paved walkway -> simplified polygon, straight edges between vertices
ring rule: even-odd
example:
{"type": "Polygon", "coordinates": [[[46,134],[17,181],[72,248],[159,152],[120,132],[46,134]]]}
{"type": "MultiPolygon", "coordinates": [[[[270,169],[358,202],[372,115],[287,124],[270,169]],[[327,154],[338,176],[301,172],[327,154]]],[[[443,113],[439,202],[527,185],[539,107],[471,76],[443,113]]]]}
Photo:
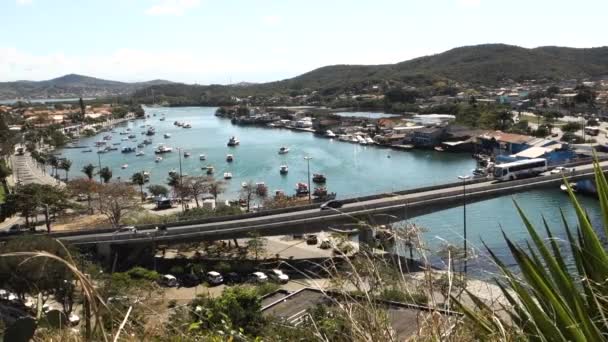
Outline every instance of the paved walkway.
{"type": "Polygon", "coordinates": [[[11,156],[11,160],[12,164],[14,177],[15,177],[17,182],[21,181],[24,184],[29,184],[33,183],[55,185],[64,186],[64,183],[52,177],[47,173],[43,172],[40,168],[38,168],[35,162],[31,157],[29,153],[25,153],[24,155],[15,155],[11,156]]]}

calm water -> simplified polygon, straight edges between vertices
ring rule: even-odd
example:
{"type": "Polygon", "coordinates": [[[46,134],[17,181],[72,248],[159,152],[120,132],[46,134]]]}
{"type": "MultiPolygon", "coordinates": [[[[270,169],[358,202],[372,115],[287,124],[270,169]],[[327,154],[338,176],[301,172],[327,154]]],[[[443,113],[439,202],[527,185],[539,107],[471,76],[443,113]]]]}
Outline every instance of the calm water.
{"type": "MultiPolygon", "coordinates": [[[[203,175],[202,166],[214,165],[216,177],[222,177],[224,172],[231,172],[234,178],[228,182],[228,197],[236,197],[243,181],[265,182],[270,190],[281,189],[293,195],[296,182],[305,182],[307,178],[307,164],[303,157],[311,155],[310,173],[322,173],[326,175],[328,189],[343,197],[403,189],[455,181],[458,175],[470,173],[475,164],[468,154],[457,155],[426,151],[401,152],[375,147],[369,147],[317,137],[309,133],[280,129],[234,126],[226,119],[214,117],[215,108],[188,107],[184,108],[147,108],[146,112],[152,116],[148,119],[131,122],[127,125],[116,127],[112,142],[135,147],[137,143],[122,142],[119,133],[129,127],[136,133],[138,142],[142,142],[146,136],[140,134],[142,124],[152,124],[158,133],[153,137],[153,144],[144,148],[145,156],[137,157],[134,153],[123,154],[118,151],[101,154],[101,164],[112,168],[114,177],[129,178],[133,173],[146,170],[151,172],[152,183],[165,183],[168,173],[172,169],[179,169],[178,147],[193,154],[190,158],[182,158],[182,172],[191,175],[203,175]],[[175,148],[173,153],[164,154],[162,163],[155,163],[154,149],[159,142],[175,148]],[[227,140],[233,135],[239,137],[241,144],[237,147],[226,147],[227,140]],[[174,121],[191,122],[192,129],[176,127],[174,121]],[[279,167],[283,164],[289,165],[289,174],[280,176],[279,167]],[[279,155],[278,150],[282,145],[290,148],[289,154],[279,155]],[[233,154],[235,159],[232,164],[225,161],[227,154],[233,154]],[[207,155],[207,161],[199,161],[199,154],[207,155]],[[168,140],[163,138],[163,133],[170,133],[172,137],[168,140]],[[165,114],[166,120],[160,121],[161,114],[165,114]],[[129,164],[127,169],[120,169],[123,164],[129,164]]],[[[90,163],[98,165],[98,153],[82,153],[80,149],[65,149],[60,153],[73,161],[72,176],[82,176],[81,167],[90,163]]],[[[81,139],[80,145],[94,146],[94,142],[101,139],[101,135],[96,137],[81,139]]]]}
{"type": "MultiPolygon", "coordinates": [[[[271,190],[282,189],[291,194],[297,181],[306,181],[307,166],[303,157],[309,155],[313,157],[310,163],[311,173],[322,172],[328,177],[328,190],[337,192],[339,197],[346,197],[454,181],[458,175],[467,174],[474,168],[474,161],[466,154],[451,154],[428,151],[401,152],[375,147],[367,147],[316,137],[311,134],[278,129],[234,126],[228,120],[214,117],[215,108],[147,108],[150,119],[132,122],[127,125],[136,133],[139,143],[146,137],[139,133],[143,124],[152,124],[158,132],[153,138],[154,143],[145,148],[146,155],[141,157],[116,151],[101,155],[102,166],[111,166],[115,177],[127,178],[141,170],[152,171],[152,183],[165,183],[169,169],[178,169],[178,153],[165,154],[161,163],[155,164],[153,151],[157,143],[165,143],[175,149],[180,147],[192,153],[192,157],[181,160],[183,172],[192,175],[202,175],[201,166],[210,164],[215,166],[217,178],[226,171],[233,172],[234,178],[228,182],[228,192],[223,197],[236,197],[242,181],[265,181],[271,190]],[[241,140],[241,146],[228,148],[225,143],[233,134],[241,140]],[[190,122],[193,127],[188,130],[172,125],[175,120],[190,122]],[[289,175],[281,176],[278,170],[281,164],[289,165],[289,175]],[[276,153],[281,146],[289,147],[291,152],[283,156],[276,153]],[[234,154],[236,160],[230,165],[224,160],[228,153],[234,154]],[[199,154],[207,154],[207,161],[199,161],[199,154]],[[163,133],[171,133],[171,139],[163,139],[163,133]],[[166,122],[159,121],[161,113],[166,115],[166,122]],[[125,171],[120,168],[122,164],[130,165],[125,171]]],[[[501,232],[501,228],[516,242],[523,242],[528,236],[512,202],[514,198],[526,211],[539,230],[544,233],[541,218],[543,214],[557,237],[565,238],[559,212],[561,207],[574,228],[576,220],[566,195],[557,190],[545,189],[501,197],[467,205],[468,244],[479,251],[483,251],[482,239],[499,255],[504,256],[507,262],[511,262],[501,232]]],[[[429,229],[423,236],[431,251],[436,251],[444,241],[462,244],[462,206],[414,218],[412,221],[429,229]]],[[[78,149],[64,149],[62,154],[73,161],[71,177],[84,175],[79,171],[86,163],[98,164],[97,153],[83,153],[78,149]]],[[[470,269],[484,277],[494,270],[482,253],[470,269]]],[[[594,223],[599,227],[599,208],[596,199],[583,197],[582,201],[594,223]]],[[[92,146],[101,136],[81,140],[81,144],[92,146]]],[[[117,126],[112,142],[120,142],[122,136],[117,133],[125,129],[117,126]]]]}

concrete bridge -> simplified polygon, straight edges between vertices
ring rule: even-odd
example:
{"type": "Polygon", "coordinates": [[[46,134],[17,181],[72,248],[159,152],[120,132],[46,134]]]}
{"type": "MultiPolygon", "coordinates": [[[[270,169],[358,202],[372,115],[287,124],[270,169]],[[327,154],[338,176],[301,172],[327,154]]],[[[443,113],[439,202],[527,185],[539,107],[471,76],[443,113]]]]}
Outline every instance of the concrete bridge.
{"type": "MultiPolygon", "coordinates": [[[[52,234],[56,238],[84,247],[96,247],[98,253],[108,255],[113,248],[137,248],[159,244],[239,238],[248,237],[253,231],[263,236],[310,233],[326,230],[330,226],[349,224],[382,224],[392,221],[405,219],[463,204],[463,182],[457,182],[443,185],[416,189],[397,193],[376,195],[344,201],[345,205],[341,209],[321,211],[317,205],[280,209],[225,218],[215,218],[186,222],[176,226],[168,227],[166,231],[156,231],[152,225],[138,227],[138,233],[115,233],[113,229],[101,229],[72,232],[60,232],[52,234]]],[[[564,182],[562,176],[571,181],[593,177],[594,173],[591,164],[576,166],[576,172],[555,175],[545,174],[537,177],[506,182],[501,182],[482,180],[471,180],[466,182],[466,199],[467,203],[542,187],[557,187],[564,182]]],[[[608,168],[608,161],[600,163],[605,172],[608,168]]]]}

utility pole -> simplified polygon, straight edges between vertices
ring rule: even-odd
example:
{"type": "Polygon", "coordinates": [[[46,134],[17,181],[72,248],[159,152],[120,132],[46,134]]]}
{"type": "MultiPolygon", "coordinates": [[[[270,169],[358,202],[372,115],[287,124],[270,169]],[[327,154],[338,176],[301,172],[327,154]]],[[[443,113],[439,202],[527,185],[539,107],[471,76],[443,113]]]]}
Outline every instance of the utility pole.
{"type": "Polygon", "coordinates": [[[467,231],[466,208],[466,181],[471,177],[468,175],[464,176],[458,176],[458,180],[459,179],[463,181],[463,222],[464,244],[464,270],[465,276],[467,273],[468,250],[467,245],[467,231]]]}
{"type": "Polygon", "coordinates": [[[310,174],[310,160],[313,158],[309,156],[304,157],[304,158],[307,162],[307,171],[308,189],[308,193],[309,203],[312,203],[311,198],[311,193],[310,174]]]}
{"type": "Polygon", "coordinates": [[[99,153],[97,153],[98,157],[98,161],[99,169],[98,173],[99,175],[99,180],[100,184],[102,183],[101,166],[101,154],[99,153]]]}

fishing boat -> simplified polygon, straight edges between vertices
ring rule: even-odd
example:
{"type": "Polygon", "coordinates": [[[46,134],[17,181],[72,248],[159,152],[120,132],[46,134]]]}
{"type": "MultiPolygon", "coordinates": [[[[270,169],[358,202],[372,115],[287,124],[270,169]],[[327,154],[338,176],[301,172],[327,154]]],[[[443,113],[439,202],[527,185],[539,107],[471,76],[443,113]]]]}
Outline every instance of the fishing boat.
{"type": "Polygon", "coordinates": [[[124,164],[120,167],[123,169],[124,169],[128,168],[128,164],[124,164]]]}
{"type": "Polygon", "coordinates": [[[296,185],[296,194],[297,196],[306,195],[309,193],[308,187],[306,183],[298,182],[296,185]]]}
{"type": "Polygon", "coordinates": [[[188,158],[192,155],[191,154],[190,152],[184,152],[184,158],[188,158]]]}
{"type": "Polygon", "coordinates": [[[313,192],[313,195],[317,197],[323,197],[327,196],[327,188],[322,186],[323,187],[316,187],[313,192]]]}
{"type": "Polygon", "coordinates": [[[158,163],[162,161],[163,159],[163,158],[159,156],[155,158],[155,162],[158,163]]]}
{"type": "Polygon", "coordinates": [[[226,157],[226,161],[229,162],[233,162],[234,158],[235,157],[231,154],[228,154],[226,157]]]}
{"type": "Polygon", "coordinates": [[[200,154],[199,156],[199,160],[203,161],[206,160],[206,156],[204,154],[200,154]]]}
{"type": "Polygon", "coordinates": [[[280,147],[279,151],[277,152],[280,154],[285,154],[289,152],[289,148],[285,147],[280,147]]]}
{"type": "Polygon", "coordinates": [[[232,179],[232,173],[228,172],[225,172],[223,176],[225,180],[226,179],[232,179]]]}
{"type": "Polygon", "coordinates": [[[212,175],[214,172],[214,167],[212,166],[207,166],[207,169],[206,174],[208,175],[212,175]]]}
{"type": "Polygon", "coordinates": [[[137,156],[141,156],[145,155],[144,151],[141,151],[141,150],[137,152],[136,155],[137,156]]]}
{"type": "Polygon", "coordinates": [[[240,144],[240,141],[234,136],[232,136],[229,140],[227,144],[227,146],[236,146],[240,144]]]}
{"type": "Polygon", "coordinates": [[[286,165],[281,165],[280,168],[280,174],[284,175],[288,173],[288,166],[286,165]]]}
{"type": "Polygon", "coordinates": [[[163,135],[165,139],[167,139],[171,137],[171,134],[169,133],[164,133],[164,135],[163,135]]]}
{"type": "Polygon", "coordinates": [[[325,183],[326,181],[326,177],[322,174],[313,174],[313,182],[318,183],[325,183]]]}

